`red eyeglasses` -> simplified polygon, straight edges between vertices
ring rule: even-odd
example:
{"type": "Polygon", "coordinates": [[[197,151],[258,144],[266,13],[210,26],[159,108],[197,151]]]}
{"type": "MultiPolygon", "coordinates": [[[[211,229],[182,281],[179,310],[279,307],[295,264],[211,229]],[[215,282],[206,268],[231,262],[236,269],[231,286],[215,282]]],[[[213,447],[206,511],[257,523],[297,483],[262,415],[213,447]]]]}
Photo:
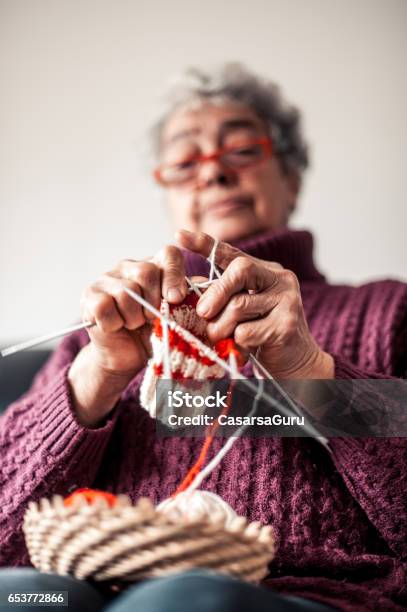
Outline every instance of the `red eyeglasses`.
{"type": "Polygon", "coordinates": [[[209,155],[197,155],[180,160],[176,163],[160,165],[154,172],[154,177],[163,186],[172,186],[180,185],[191,182],[195,180],[199,171],[201,164],[210,161],[218,161],[225,167],[237,171],[241,171],[256,165],[266,159],[271,157],[273,152],[271,140],[267,137],[251,141],[249,141],[229,147],[218,150],[209,155]]]}

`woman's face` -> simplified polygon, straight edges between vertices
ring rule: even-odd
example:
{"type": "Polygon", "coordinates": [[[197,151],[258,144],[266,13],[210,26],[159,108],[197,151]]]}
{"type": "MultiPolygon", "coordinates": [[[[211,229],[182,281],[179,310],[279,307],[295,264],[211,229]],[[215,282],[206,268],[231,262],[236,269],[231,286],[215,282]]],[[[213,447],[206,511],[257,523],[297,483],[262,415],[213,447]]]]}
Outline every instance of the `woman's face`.
{"type": "MultiPolygon", "coordinates": [[[[218,159],[202,163],[193,182],[167,187],[168,202],[176,229],[187,229],[191,231],[203,231],[221,240],[233,241],[256,232],[285,226],[295,206],[299,184],[295,176],[284,173],[278,158],[274,155],[260,161],[257,165],[238,171],[224,167],[218,159]]],[[[200,154],[209,155],[222,148],[251,142],[267,136],[266,126],[250,109],[233,103],[218,105],[207,102],[193,109],[178,110],[168,120],[162,133],[161,164],[176,163],[200,154]]]]}

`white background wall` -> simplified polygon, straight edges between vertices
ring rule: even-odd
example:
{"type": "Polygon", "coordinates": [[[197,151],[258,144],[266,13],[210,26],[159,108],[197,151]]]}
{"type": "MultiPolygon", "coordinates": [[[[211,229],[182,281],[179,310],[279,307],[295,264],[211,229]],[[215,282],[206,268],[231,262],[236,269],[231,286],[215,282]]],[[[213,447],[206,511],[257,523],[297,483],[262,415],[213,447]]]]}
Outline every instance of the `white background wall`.
{"type": "Polygon", "coordinates": [[[407,203],[406,199],[407,101],[407,4],[404,0],[215,0],[149,0],[0,0],[0,340],[2,344],[52,330],[77,319],[79,295],[86,284],[122,257],[147,257],[171,237],[171,228],[158,190],[150,184],[145,132],[159,107],[158,102],[166,79],[191,64],[206,65],[227,60],[239,60],[279,81],[288,98],[304,110],[306,131],[312,147],[312,163],[294,225],[311,228],[317,235],[317,258],[321,267],[334,281],[349,280],[357,282],[387,276],[407,278],[407,203]]]}

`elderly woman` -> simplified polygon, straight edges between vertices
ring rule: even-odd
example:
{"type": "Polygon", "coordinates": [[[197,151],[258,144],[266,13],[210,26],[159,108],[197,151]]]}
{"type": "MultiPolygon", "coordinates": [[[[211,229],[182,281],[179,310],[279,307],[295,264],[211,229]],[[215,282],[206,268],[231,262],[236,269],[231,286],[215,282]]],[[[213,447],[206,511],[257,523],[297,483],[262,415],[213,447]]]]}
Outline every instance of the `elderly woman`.
{"type": "MultiPolygon", "coordinates": [[[[308,160],[297,112],[284,104],[276,87],[234,64],[213,75],[193,74],[155,130],[159,165],[155,176],[164,188],[177,233],[177,246],[167,246],[150,260],[122,260],[84,292],[81,303],[83,316],[97,325],[66,338],[37,377],[30,391],[0,419],[1,479],[1,563],[20,568],[0,571],[0,591],[69,590],[72,610],[100,610],[184,611],[193,606],[196,611],[303,610],[401,610],[406,601],[406,580],[403,563],[407,553],[405,489],[406,447],[400,438],[330,438],[328,451],[311,438],[240,438],[202,487],[219,495],[240,514],[273,526],[278,542],[277,554],[263,585],[257,587],[201,570],[136,585],[107,602],[107,596],[91,584],[31,570],[20,526],[28,501],[58,493],[63,495],[77,487],[94,487],[129,495],[134,501],[144,495],[157,502],[170,496],[198,456],[202,441],[195,438],[156,438],[154,420],[139,405],[139,389],[150,352],[151,316],[123,291],[124,284],[158,308],[163,296],[171,304],[179,304],[187,294],[185,275],[209,275],[205,259],[219,239],[216,262],[223,273],[200,298],[196,312],[208,321],[208,336],[212,342],[231,336],[244,351],[255,351],[259,361],[275,378],[289,379],[405,378],[407,369],[407,284],[395,281],[372,282],[359,287],[330,285],[314,265],[311,233],[288,229],[308,160]]],[[[219,437],[213,443],[208,460],[223,446],[219,437]]]]}

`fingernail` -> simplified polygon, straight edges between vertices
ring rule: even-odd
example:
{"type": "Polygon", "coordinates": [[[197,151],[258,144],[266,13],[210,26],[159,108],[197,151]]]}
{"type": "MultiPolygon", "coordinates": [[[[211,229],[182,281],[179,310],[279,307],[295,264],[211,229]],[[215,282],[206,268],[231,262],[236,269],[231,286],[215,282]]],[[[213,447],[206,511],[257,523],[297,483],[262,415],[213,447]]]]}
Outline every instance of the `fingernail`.
{"type": "Polygon", "coordinates": [[[172,287],[168,289],[166,293],[168,301],[173,302],[177,302],[181,301],[183,297],[183,293],[180,289],[175,287],[172,287]]]}
{"type": "Polygon", "coordinates": [[[206,299],[201,298],[201,299],[198,303],[196,309],[199,315],[201,316],[205,316],[209,311],[209,304],[208,304],[206,299]]]}
{"type": "Polygon", "coordinates": [[[193,235],[190,231],[182,229],[183,230],[178,230],[175,235],[185,239],[188,241],[190,241],[190,240],[193,235]]]}

